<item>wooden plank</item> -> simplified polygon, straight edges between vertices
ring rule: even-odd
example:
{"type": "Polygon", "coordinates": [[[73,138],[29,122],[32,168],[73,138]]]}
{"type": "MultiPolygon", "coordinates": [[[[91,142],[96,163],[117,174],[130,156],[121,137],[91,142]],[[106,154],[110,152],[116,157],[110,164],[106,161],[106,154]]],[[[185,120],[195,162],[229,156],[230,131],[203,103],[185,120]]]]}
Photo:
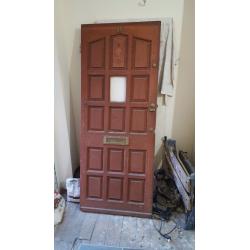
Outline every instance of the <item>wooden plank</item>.
{"type": "Polygon", "coordinates": [[[174,169],[182,183],[182,184],[188,193],[192,192],[191,191],[191,185],[190,181],[189,176],[184,170],[182,166],[179,162],[177,158],[176,157],[173,152],[170,152],[170,160],[172,164],[171,165],[172,169],[173,167],[174,169]]]}
{"type": "Polygon", "coordinates": [[[191,196],[190,198],[183,186],[182,183],[179,178],[177,174],[174,169],[171,169],[173,177],[175,181],[176,186],[182,197],[182,199],[186,209],[190,211],[191,209],[191,196]]]}
{"type": "Polygon", "coordinates": [[[120,242],[122,229],[124,217],[122,216],[109,216],[109,219],[107,224],[108,226],[107,230],[106,235],[105,245],[112,246],[119,246],[120,242]]]}
{"type": "Polygon", "coordinates": [[[81,226],[81,231],[80,229],[79,237],[84,240],[91,240],[92,234],[96,223],[97,217],[99,215],[91,213],[86,213],[86,217],[83,222],[81,226]]]}
{"type": "Polygon", "coordinates": [[[192,207],[191,201],[191,197],[188,194],[183,186],[181,181],[180,181],[179,177],[170,161],[167,156],[166,159],[166,160],[169,170],[171,173],[173,177],[178,190],[180,193],[182,197],[182,199],[186,209],[190,211],[192,207]]]}

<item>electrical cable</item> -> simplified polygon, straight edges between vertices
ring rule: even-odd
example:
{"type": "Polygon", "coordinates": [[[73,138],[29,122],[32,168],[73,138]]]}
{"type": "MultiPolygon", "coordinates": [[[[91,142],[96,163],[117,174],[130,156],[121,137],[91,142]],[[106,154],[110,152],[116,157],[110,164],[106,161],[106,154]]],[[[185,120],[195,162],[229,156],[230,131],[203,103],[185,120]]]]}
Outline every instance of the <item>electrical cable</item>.
{"type": "MultiPolygon", "coordinates": [[[[176,229],[179,227],[180,227],[176,221],[172,219],[170,220],[169,217],[163,217],[163,215],[161,212],[159,215],[161,222],[159,230],[155,225],[154,220],[152,220],[153,225],[155,229],[160,235],[166,239],[167,239],[168,242],[171,241],[172,238],[171,237],[169,234],[170,234],[176,229]],[[175,224],[173,228],[166,233],[162,233],[162,226],[164,221],[167,222],[167,221],[171,221],[175,224]]],[[[153,219],[154,215],[152,218],[153,219]]]]}
{"type": "Polygon", "coordinates": [[[167,239],[168,242],[170,242],[172,238],[171,237],[169,234],[170,234],[177,228],[177,224],[175,222],[175,225],[171,230],[166,233],[163,233],[161,232],[162,226],[164,219],[161,219],[161,221],[160,228],[158,229],[155,224],[153,220],[153,225],[156,230],[160,235],[166,239],[167,239]]]}
{"type": "MultiPolygon", "coordinates": [[[[152,222],[155,229],[160,235],[166,239],[167,239],[168,242],[170,242],[172,238],[171,237],[169,234],[170,234],[177,228],[178,224],[172,219],[170,220],[173,221],[175,224],[175,226],[170,230],[166,233],[163,233],[161,232],[163,223],[164,221],[166,222],[168,221],[164,219],[164,218],[160,216],[161,224],[160,223],[160,228],[158,229],[155,224],[153,219],[152,217],[152,222]]],[[[71,249],[72,250],[74,250],[75,246],[77,242],[83,240],[82,238],[78,237],[76,237],[73,242],[71,249]]]]}
{"type": "MultiPolygon", "coordinates": [[[[177,226],[179,226],[175,220],[171,219],[171,220],[169,219],[171,214],[171,210],[165,210],[167,211],[162,211],[158,214],[160,218],[161,223],[160,224],[160,228],[158,229],[155,224],[154,221],[154,213],[152,216],[152,222],[154,227],[157,232],[169,242],[170,242],[172,238],[171,238],[170,234],[175,230],[176,230],[177,226]],[[173,221],[175,225],[174,226],[173,228],[166,233],[162,233],[162,227],[164,220],[167,224],[168,221],[173,221]]],[[[76,237],[73,242],[71,249],[72,250],[74,250],[75,246],[77,242],[83,240],[82,238],[78,237],[76,237]]],[[[156,204],[156,209],[158,208],[156,204]]]]}

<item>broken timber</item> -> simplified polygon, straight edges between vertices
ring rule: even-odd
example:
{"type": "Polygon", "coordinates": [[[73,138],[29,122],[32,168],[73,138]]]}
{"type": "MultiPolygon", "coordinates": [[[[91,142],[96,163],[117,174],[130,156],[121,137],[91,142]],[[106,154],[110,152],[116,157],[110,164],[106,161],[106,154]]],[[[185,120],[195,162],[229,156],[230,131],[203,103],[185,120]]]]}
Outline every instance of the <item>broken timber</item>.
{"type": "Polygon", "coordinates": [[[178,190],[182,198],[186,211],[189,212],[191,211],[194,205],[194,174],[193,169],[187,168],[185,166],[181,161],[179,157],[178,153],[176,149],[176,144],[175,140],[168,140],[165,136],[163,142],[165,154],[164,161],[166,163],[167,171],[174,180],[178,190]]]}

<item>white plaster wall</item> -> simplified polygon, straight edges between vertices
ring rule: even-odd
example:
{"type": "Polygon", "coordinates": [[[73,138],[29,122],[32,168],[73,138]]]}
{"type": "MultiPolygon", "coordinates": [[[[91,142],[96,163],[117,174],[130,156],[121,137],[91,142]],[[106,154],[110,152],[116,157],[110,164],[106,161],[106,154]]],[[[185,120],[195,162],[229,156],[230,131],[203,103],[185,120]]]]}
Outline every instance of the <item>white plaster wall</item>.
{"type": "MultiPolygon", "coordinates": [[[[69,94],[66,101],[67,121],[69,127],[72,164],[74,169],[79,162],[80,130],[80,91],[81,87],[80,64],[80,30],[81,24],[88,23],[93,23],[98,20],[122,19],[135,18],[154,18],[173,17],[174,22],[175,44],[177,56],[179,52],[181,37],[184,0],[148,0],[145,7],[138,6],[139,0],[76,0],[72,1],[66,0],[55,0],[55,42],[58,49],[58,54],[61,55],[59,59],[64,67],[63,77],[68,84],[66,88],[69,94]]],[[[167,106],[162,105],[163,99],[161,95],[158,96],[158,105],[157,116],[155,153],[159,152],[162,137],[165,135],[172,137],[172,130],[174,110],[175,96],[168,99],[167,106]]],[[[176,70],[175,84],[177,87],[178,79],[178,66],[176,70]]]]}
{"type": "Polygon", "coordinates": [[[195,138],[195,11],[194,0],[185,1],[183,17],[182,34],[180,53],[180,57],[181,59],[179,67],[178,83],[176,87],[176,96],[175,103],[173,120],[172,137],[177,140],[177,146],[190,154],[194,162],[195,138]]]}
{"type": "MultiPolygon", "coordinates": [[[[58,65],[60,72],[57,72],[57,69],[55,67],[55,75],[59,74],[62,80],[61,82],[64,93],[64,98],[66,117],[67,126],[68,140],[70,150],[71,164],[71,172],[75,170],[79,163],[79,148],[76,139],[76,130],[74,113],[77,113],[73,110],[74,106],[73,104],[72,97],[74,100],[74,95],[72,96],[71,90],[70,71],[71,67],[72,49],[72,42],[73,36],[70,40],[70,33],[72,25],[72,15],[70,10],[71,6],[71,1],[65,0],[56,0],[55,3],[54,23],[55,27],[55,51],[57,51],[58,65]]],[[[62,158],[69,153],[67,152],[61,151],[60,154],[62,158]]],[[[60,168],[64,168],[61,165],[60,168]]],[[[57,89],[55,89],[56,94],[57,89]]]]}
{"type": "Polygon", "coordinates": [[[57,51],[57,47],[55,47],[55,66],[54,64],[55,71],[54,82],[55,80],[54,103],[54,124],[55,128],[54,137],[54,155],[56,174],[59,187],[65,187],[65,179],[72,176],[72,166],[70,150],[69,135],[69,131],[67,119],[67,110],[69,103],[67,103],[67,92],[65,88],[65,82],[63,78],[63,74],[62,69],[60,65],[57,51]]]}

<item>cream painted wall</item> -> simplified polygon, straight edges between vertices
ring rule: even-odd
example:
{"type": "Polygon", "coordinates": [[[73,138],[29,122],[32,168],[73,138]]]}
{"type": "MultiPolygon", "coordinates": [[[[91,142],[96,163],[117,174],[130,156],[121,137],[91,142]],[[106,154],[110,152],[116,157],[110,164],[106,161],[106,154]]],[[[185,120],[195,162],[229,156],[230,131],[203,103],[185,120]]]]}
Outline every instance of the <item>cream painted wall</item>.
{"type": "MultiPolygon", "coordinates": [[[[72,1],[66,0],[55,0],[55,41],[60,57],[61,63],[64,68],[63,77],[68,84],[67,89],[69,95],[66,102],[67,108],[67,121],[70,133],[70,144],[73,170],[79,162],[80,126],[80,91],[81,87],[80,74],[80,25],[86,23],[93,23],[98,20],[113,19],[144,18],[154,18],[173,17],[174,22],[175,44],[177,55],[180,47],[181,36],[183,17],[183,12],[184,0],[148,0],[145,7],[141,7],[137,4],[141,1],[133,0],[76,0],[72,1]]],[[[167,106],[162,105],[163,99],[161,95],[158,95],[158,103],[156,132],[156,138],[155,153],[158,154],[161,144],[161,138],[165,135],[171,138],[172,132],[174,110],[175,96],[168,99],[167,106]]],[[[177,87],[178,79],[178,66],[176,70],[175,84],[177,87]]]]}
{"type": "MultiPolygon", "coordinates": [[[[70,74],[72,51],[71,44],[72,46],[72,41],[69,39],[65,39],[67,32],[71,30],[72,24],[72,16],[70,10],[71,5],[71,1],[60,0],[55,2],[55,16],[54,20],[55,30],[55,51],[57,51],[58,65],[60,72],[59,74],[62,80],[61,83],[64,95],[63,94],[64,99],[65,107],[67,131],[70,151],[71,165],[70,171],[75,170],[79,163],[79,148],[77,144],[76,137],[76,131],[75,120],[72,102],[71,86],[70,81],[70,74]]],[[[63,157],[69,153],[65,151],[59,152],[63,159],[63,157]]],[[[65,168],[64,166],[59,166],[59,170],[65,168]]],[[[55,75],[58,74],[55,67],[55,75]]],[[[57,91],[55,87],[55,95],[57,91]]],[[[55,132],[57,129],[55,127],[55,132]]],[[[65,121],[61,121],[62,123],[65,121]]]]}
{"type": "Polygon", "coordinates": [[[180,57],[181,59],[179,67],[179,71],[178,82],[176,90],[176,98],[175,102],[173,122],[172,137],[177,140],[177,146],[182,149],[188,152],[194,161],[195,130],[195,5],[194,0],[185,1],[183,17],[182,36],[180,52],[180,57]]]}
{"type": "Polygon", "coordinates": [[[65,179],[72,176],[72,164],[70,151],[69,134],[69,130],[67,120],[67,110],[69,103],[67,103],[67,92],[65,88],[66,83],[63,78],[63,74],[62,69],[59,62],[59,58],[57,50],[57,47],[55,47],[55,63],[54,67],[55,71],[55,76],[54,81],[55,79],[54,108],[54,124],[55,128],[54,137],[54,156],[57,181],[59,185],[59,188],[65,186],[65,179]]]}

